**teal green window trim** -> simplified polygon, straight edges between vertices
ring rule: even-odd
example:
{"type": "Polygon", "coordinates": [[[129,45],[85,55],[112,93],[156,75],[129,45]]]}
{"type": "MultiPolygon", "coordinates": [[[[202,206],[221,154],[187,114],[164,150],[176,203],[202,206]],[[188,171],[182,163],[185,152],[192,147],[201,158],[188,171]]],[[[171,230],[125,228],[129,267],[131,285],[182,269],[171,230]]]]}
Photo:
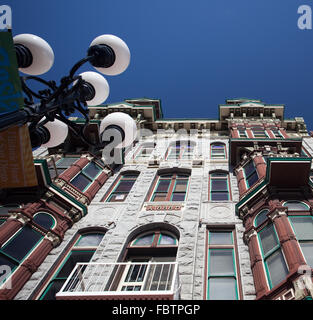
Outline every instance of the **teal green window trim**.
{"type": "MultiPolygon", "coordinates": [[[[41,241],[43,240],[44,236],[40,233],[32,228],[28,225],[26,225],[18,230],[15,234],[2,245],[0,249],[0,261],[4,262],[6,260],[8,265],[11,267],[11,274],[19,267],[21,263],[27,259],[38,246],[41,241]],[[25,228],[29,228],[34,235],[35,236],[34,240],[32,244],[29,248],[24,248],[26,249],[24,253],[18,253],[19,256],[20,254],[20,258],[14,257],[9,253],[5,251],[7,247],[15,241],[21,234],[24,229],[25,228]]],[[[14,248],[10,248],[13,253],[12,249],[14,248]]],[[[2,263],[0,264],[4,264],[6,263],[2,263]]]]}
{"type": "Polygon", "coordinates": [[[135,155],[135,159],[142,158],[150,158],[151,155],[156,145],[155,142],[153,145],[147,144],[140,146],[139,150],[136,156],[135,155]]]}
{"type": "Polygon", "coordinates": [[[155,233],[148,233],[143,235],[142,235],[136,238],[131,245],[133,246],[150,246],[148,247],[152,246],[153,243],[155,238],[155,233]],[[138,245],[138,242],[142,240],[143,238],[151,236],[152,234],[152,237],[150,241],[150,243],[144,244],[140,244],[138,245]]]}
{"type": "Polygon", "coordinates": [[[229,201],[230,199],[230,189],[229,178],[228,173],[219,172],[214,172],[210,173],[210,192],[209,197],[210,201],[220,201],[224,200],[225,201],[229,201]],[[213,186],[214,182],[218,182],[219,181],[226,181],[226,189],[219,187],[213,186]]]}
{"type": "Polygon", "coordinates": [[[235,283],[235,299],[233,300],[238,300],[238,292],[237,275],[235,257],[233,248],[209,248],[208,253],[208,270],[207,295],[207,299],[210,300],[211,299],[210,294],[210,279],[219,278],[223,278],[234,279],[235,283]],[[211,274],[210,272],[211,254],[213,252],[218,252],[217,251],[224,252],[228,251],[231,252],[232,256],[233,264],[233,272],[216,274],[211,274]]]}
{"type": "Polygon", "coordinates": [[[271,289],[283,280],[276,281],[276,279],[273,279],[273,274],[270,272],[268,264],[268,260],[272,258],[275,254],[281,254],[283,259],[283,263],[281,264],[282,270],[283,268],[286,272],[286,276],[288,273],[288,267],[284,257],[283,253],[277,233],[275,228],[273,224],[271,223],[265,227],[257,233],[258,237],[259,246],[261,249],[262,258],[264,267],[266,272],[266,275],[270,289],[271,289]],[[261,238],[261,234],[272,228],[274,232],[274,238],[276,243],[269,251],[265,252],[264,249],[261,238]],[[273,280],[275,280],[275,283],[273,283],[273,280]]]}
{"type": "Polygon", "coordinates": [[[7,221],[6,220],[6,219],[0,219],[0,226],[7,221]]]}
{"type": "Polygon", "coordinates": [[[310,209],[309,205],[308,205],[305,203],[301,201],[295,200],[289,200],[291,201],[287,201],[282,204],[284,207],[288,207],[288,211],[308,211],[310,209]],[[300,207],[296,209],[289,209],[289,206],[292,207],[292,204],[298,205],[300,207]]]}
{"type": "Polygon", "coordinates": [[[99,167],[96,163],[92,162],[90,162],[79,172],[71,179],[70,183],[71,183],[82,192],[84,193],[86,191],[102,172],[102,168],[99,167]],[[80,176],[89,181],[85,187],[81,189],[73,183],[74,180],[80,176]],[[99,172],[94,176],[89,175],[87,171],[89,166],[90,166],[93,165],[97,168],[99,172]]]}
{"type": "Polygon", "coordinates": [[[245,181],[247,189],[248,189],[254,185],[258,180],[259,179],[258,175],[253,159],[251,159],[243,168],[243,172],[245,177],[245,181]],[[247,171],[248,166],[253,166],[253,170],[249,170],[251,171],[247,173],[248,169],[247,171]]]}
{"type": "Polygon", "coordinates": [[[269,209],[262,209],[256,216],[254,220],[254,226],[257,227],[259,226],[269,218],[265,215],[269,212],[269,209]]]}
{"type": "Polygon", "coordinates": [[[213,230],[209,231],[208,244],[213,246],[220,245],[220,246],[224,245],[228,246],[232,246],[234,245],[233,232],[234,231],[228,230],[216,230],[212,231],[213,230]],[[212,234],[220,234],[218,233],[223,234],[230,234],[230,243],[222,243],[216,244],[218,243],[212,243],[212,234]]]}
{"type": "MultiPolygon", "coordinates": [[[[210,296],[211,282],[215,280],[216,281],[215,285],[218,289],[218,299],[225,300],[223,299],[239,300],[239,278],[236,260],[237,253],[237,249],[235,245],[234,238],[234,230],[226,229],[213,229],[208,231],[208,244],[207,269],[207,283],[206,298],[209,300],[217,298],[210,296]],[[223,255],[228,253],[228,259],[231,255],[231,264],[225,268],[225,265],[218,265],[222,262],[216,260],[215,264],[211,265],[213,260],[214,253],[221,253],[220,259],[223,255]],[[218,237],[212,238],[218,234],[224,234],[224,237],[218,237]],[[223,284],[223,280],[227,280],[228,284],[225,289],[225,281],[223,284]],[[229,295],[232,290],[234,290],[231,294],[231,298],[229,295]],[[224,290],[225,294],[220,290],[224,290]],[[222,281],[222,284],[217,282],[222,281]],[[212,270],[214,268],[219,270],[212,270]],[[223,270],[221,269],[226,268],[223,270]]],[[[223,263],[227,262],[224,259],[223,263]]]]}
{"type": "Polygon", "coordinates": [[[150,201],[174,201],[172,202],[179,201],[185,201],[189,185],[189,175],[181,175],[174,173],[176,174],[171,174],[158,177],[158,180],[152,194],[150,201]],[[167,187],[163,189],[159,189],[160,183],[167,183],[167,187]],[[183,188],[175,188],[180,184],[183,188]]]}
{"type": "Polygon", "coordinates": [[[173,246],[177,245],[177,241],[176,237],[172,236],[172,235],[165,233],[160,233],[160,235],[158,241],[158,245],[163,246],[167,246],[167,245],[171,246],[175,245],[173,246]],[[173,241],[173,244],[161,244],[162,238],[164,236],[170,237],[173,241]]]}
{"type": "Polygon", "coordinates": [[[139,173],[130,174],[124,173],[126,174],[121,174],[114,183],[114,187],[113,188],[109,193],[105,201],[108,202],[121,202],[125,201],[129,193],[133,187],[139,175],[139,173]],[[129,183],[128,188],[122,190],[118,190],[118,189],[122,183],[126,183],[124,182],[129,183]],[[119,200],[118,201],[117,197],[120,196],[124,198],[119,200]]]}
{"type": "Polygon", "coordinates": [[[220,142],[215,142],[217,143],[211,143],[210,148],[211,148],[210,153],[211,159],[226,159],[226,145],[224,143],[220,142]]]}
{"type": "Polygon", "coordinates": [[[298,220],[305,218],[307,222],[311,222],[313,225],[313,217],[310,215],[288,215],[289,222],[292,228],[297,240],[299,244],[300,249],[304,258],[305,259],[307,264],[312,268],[313,268],[313,262],[312,253],[310,257],[309,252],[312,252],[313,248],[313,228],[307,235],[307,230],[301,232],[297,232],[297,231],[294,224],[295,224],[295,220],[300,219],[298,220]],[[304,246],[308,246],[308,247],[305,253],[304,249],[304,246]],[[306,232],[305,236],[302,234],[306,232]]]}
{"type": "MultiPolygon", "coordinates": [[[[50,289],[57,283],[61,286],[63,285],[70,274],[73,270],[70,263],[84,262],[89,262],[91,259],[99,244],[92,246],[79,246],[79,242],[85,237],[87,237],[90,235],[97,235],[106,234],[103,232],[90,232],[84,233],[79,235],[75,240],[75,237],[71,247],[64,257],[58,261],[58,266],[50,279],[48,284],[40,295],[38,299],[40,300],[44,300],[47,294],[51,295],[50,289]],[[66,274],[64,276],[60,276],[64,273],[66,274]],[[68,260],[71,262],[67,265],[68,260]],[[73,259],[72,262],[68,259],[73,259]],[[80,257],[79,254],[83,254],[80,257]]],[[[53,300],[56,297],[52,297],[53,300]]],[[[59,290],[62,288],[60,286],[59,290]]]]}
{"type": "Polygon", "coordinates": [[[184,197],[179,200],[178,201],[185,201],[186,195],[188,189],[189,183],[189,179],[184,178],[176,177],[172,194],[171,195],[171,201],[177,201],[173,198],[179,194],[180,195],[184,197]],[[184,191],[176,191],[177,182],[179,181],[183,181],[186,182],[185,186],[186,186],[184,191]]]}
{"type": "Polygon", "coordinates": [[[80,250],[74,249],[72,249],[68,254],[60,266],[59,266],[54,275],[49,282],[48,286],[45,289],[41,295],[40,294],[39,300],[44,300],[45,297],[49,291],[56,281],[62,281],[62,287],[66,280],[67,280],[68,276],[59,276],[59,275],[62,271],[63,267],[67,264],[66,263],[71,256],[73,252],[80,253],[90,253],[92,254],[96,251],[94,250],[87,250],[78,249],[80,250]]]}
{"type": "Polygon", "coordinates": [[[37,217],[39,216],[37,215],[43,215],[48,216],[51,220],[52,222],[50,227],[48,228],[44,226],[43,227],[47,229],[52,229],[54,228],[56,224],[56,220],[55,217],[54,217],[50,214],[46,212],[38,212],[34,215],[33,219],[37,217]]]}

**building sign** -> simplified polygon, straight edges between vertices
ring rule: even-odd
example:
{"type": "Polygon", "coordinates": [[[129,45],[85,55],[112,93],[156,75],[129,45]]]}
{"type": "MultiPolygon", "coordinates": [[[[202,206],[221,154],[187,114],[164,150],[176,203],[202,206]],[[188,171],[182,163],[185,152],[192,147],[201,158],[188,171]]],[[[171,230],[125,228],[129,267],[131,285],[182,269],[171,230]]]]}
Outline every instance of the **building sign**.
{"type": "Polygon", "coordinates": [[[181,210],[183,206],[181,205],[146,205],[145,208],[146,211],[177,211],[181,210]]]}
{"type": "MultiPolygon", "coordinates": [[[[26,125],[12,127],[6,130],[0,131],[0,189],[7,188],[27,187],[37,185],[37,179],[33,161],[32,150],[27,123],[26,125]]],[[[0,116],[9,113],[16,111],[23,107],[23,97],[21,87],[12,35],[10,31],[0,31],[0,116]]]]}

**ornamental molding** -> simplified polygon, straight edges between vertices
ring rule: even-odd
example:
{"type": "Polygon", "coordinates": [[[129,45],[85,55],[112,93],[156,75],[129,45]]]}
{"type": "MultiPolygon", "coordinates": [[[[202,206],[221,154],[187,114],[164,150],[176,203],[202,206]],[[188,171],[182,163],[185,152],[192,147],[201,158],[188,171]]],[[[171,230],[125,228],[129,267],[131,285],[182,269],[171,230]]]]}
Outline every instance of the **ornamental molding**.
{"type": "Polygon", "coordinates": [[[268,217],[273,221],[277,218],[282,216],[286,216],[287,215],[286,210],[287,212],[287,208],[283,208],[280,207],[276,208],[275,209],[275,210],[268,214],[268,217]]]}
{"type": "Polygon", "coordinates": [[[29,219],[27,216],[20,212],[14,212],[9,214],[11,215],[8,217],[8,221],[9,220],[13,219],[18,221],[22,223],[22,225],[24,225],[30,221],[30,217],[29,219]]]}
{"type": "Polygon", "coordinates": [[[53,247],[54,247],[58,246],[61,242],[61,239],[57,236],[51,232],[49,231],[44,238],[45,239],[46,239],[51,242],[52,242],[53,247]]]}
{"type": "Polygon", "coordinates": [[[249,242],[252,236],[257,236],[257,233],[255,229],[253,228],[251,228],[251,229],[244,233],[244,238],[247,244],[249,242]]]}

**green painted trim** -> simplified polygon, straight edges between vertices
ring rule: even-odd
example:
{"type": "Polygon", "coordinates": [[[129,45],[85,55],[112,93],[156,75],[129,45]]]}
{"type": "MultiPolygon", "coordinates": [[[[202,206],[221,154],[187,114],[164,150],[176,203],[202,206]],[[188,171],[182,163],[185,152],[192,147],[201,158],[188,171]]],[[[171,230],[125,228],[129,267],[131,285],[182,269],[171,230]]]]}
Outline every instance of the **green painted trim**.
{"type": "MultiPolygon", "coordinates": [[[[225,173],[225,177],[221,178],[217,178],[217,181],[218,180],[226,179],[227,185],[227,200],[221,200],[224,201],[229,201],[230,199],[230,191],[229,180],[228,173],[225,173]]],[[[210,182],[210,195],[209,193],[210,198],[209,201],[215,201],[217,200],[212,200],[212,180],[215,178],[216,180],[216,177],[215,177],[211,175],[217,172],[212,172],[209,174],[210,182]]],[[[213,191],[213,193],[225,193],[225,191],[221,191],[220,190],[216,191],[213,191]]]]}
{"type": "Polygon", "coordinates": [[[82,204],[77,200],[73,197],[58,187],[52,183],[52,182],[48,168],[46,159],[34,159],[34,163],[37,163],[42,165],[46,181],[48,186],[55,190],[64,196],[69,200],[72,202],[73,202],[81,208],[84,214],[84,217],[87,213],[87,207],[82,204]]]}
{"type": "Polygon", "coordinates": [[[49,213],[42,211],[38,211],[40,212],[36,212],[36,214],[32,217],[34,218],[39,214],[43,214],[48,216],[52,219],[53,223],[51,227],[49,228],[52,229],[53,229],[56,224],[56,219],[49,213]]]}
{"type": "MultiPolygon", "coordinates": [[[[269,181],[270,167],[270,163],[276,161],[284,161],[295,162],[299,161],[310,162],[311,164],[312,158],[296,157],[298,158],[287,158],[273,157],[269,157],[271,158],[267,158],[267,165],[265,178],[263,182],[257,187],[254,190],[250,192],[239,201],[235,206],[235,211],[238,216],[239,208],[252,197],[261,189],[266,185],[267,185],[269,181]]],[[[312,183],[309,178],[309,183],[313,189],[313,183],[312,183]]]]}
{"type": "Polygon", "coordinates": [[[153,243],[155,237],[155,233],[148,233],[140,237],[135,239],[135,241],[130,245],[132,246],[136,246],[137,241],[138,242],[141,239],[152,234],[153,234],[153,236],[150,244],[142,245],[137,245],[138,246],[146,247],[150,247],[153,243]]]}
{"type": "Polygon", "coordinates": [[[209,291],[210,288],[209,281],[210,278],[223,278],[221,277],[228,278],[234,278],[235,282],[235,287],[236,299],[234,300],[238,300],[238,293],[237,274],[237,270],[236,265],[234,248],[209,248],[208,251],[208,256],[207,267],[208,265],[207,272],[207,300],[210,300],[209,291]],[[234,274],[232,275],[216,275],[210,276],[210,251],[221,251],[223,250],[227,250],[232,252],[233,266],[234,274]]]}
{"type": "Polygon", "coordinates": [[[68,278],[62,277],[57,277],[57,276],[60,272],[67,261],[70,257],[73,252],[95,252],[95,250],[76,250],[72,248],[70,252],[69,252],[63,261],[59,266],[53,276],[50,280],[48,285],[47,286],[44,291],[39,298],[39,300],[43,300],[44,297],[47,293],[53,284],[53,281],[58,280],[65,280],[68,278]]]}

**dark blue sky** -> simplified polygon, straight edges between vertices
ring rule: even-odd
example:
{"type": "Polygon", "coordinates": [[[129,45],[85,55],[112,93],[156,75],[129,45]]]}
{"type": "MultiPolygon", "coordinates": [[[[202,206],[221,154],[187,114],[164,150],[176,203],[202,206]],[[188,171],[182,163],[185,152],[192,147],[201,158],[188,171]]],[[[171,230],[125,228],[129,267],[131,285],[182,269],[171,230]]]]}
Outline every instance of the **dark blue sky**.
{"type": "MultiPolygon", "coordinates": [[[[67,73],[73,64],[85,55],[91,41],[100,34],[114,34],[122,38],[129,46],[131,53],[131,62],[129,68],[119,76],[107,76],[111,91],[107,103],[121,101],[126,98],[148,97],[161,99],[164,115],[168,118],[218,118],[218,104],[224,103],[225,99],[241,97],[256,98],[270,104],[286,104],[285,117],[304,116],[309,130],[313,130],[313,30],[300,30],[297,25],[299,15],[297,11],[300,5],[310,5],[313,9],[313,1],[305,0],[177,0],[87,0],[49,0],[11,0],[6,3],[11,6],[13,15],[13,34],[26,33],[34,33],[48,41],[54,50],[55,56],[54,67],[42,77],[57,80],[67,73]]],[[[81,71],[92,70],[91,66],[86,66],[81,71]]]]}

